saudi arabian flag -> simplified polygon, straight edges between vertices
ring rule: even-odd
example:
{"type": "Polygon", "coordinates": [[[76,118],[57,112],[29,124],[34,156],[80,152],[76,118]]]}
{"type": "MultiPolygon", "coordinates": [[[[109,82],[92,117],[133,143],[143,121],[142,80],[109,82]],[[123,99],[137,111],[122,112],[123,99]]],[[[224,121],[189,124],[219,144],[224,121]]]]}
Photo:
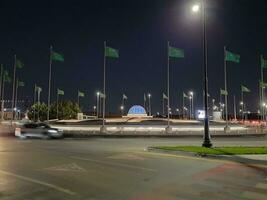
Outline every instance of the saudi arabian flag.
{"type": "Polygon", "coordinates": [[[11,82],[11,79],[9,75],[8,71],[4,71],[4,75],[3,79],[4,77],[3,81],[9,83],[11,82]]]}
{"type": "Polygon", "coordinates": [[[226,51],[226,53],[225,57],[226,61],[238,63],[240,62],[240,55],[233,53],[229,51],[226,51]]]}
{"type": "Polygon", "coordinates": [[[16,61],[16,68],[21,69],[25,66],[24,65],[18,58],[16,61]]]}
{"type": "Polygon", "coordinates": [[[82,92],[78,91],[78,96],[81,97],[85,97],[85,94],[82,92]]]}
{"type": "Polygon", "coordinates": [[[185,57],[184,52],[184,50],[177,48],[176,48],[169,46],[168,53],[169,57],[174,58],[184,58],[185,57]]]}
{"type": "Polygon", "coordinates": [[[251,92],[249,91],[251,90],[246,87],[242,85],[241,86],[241,91],[244,92],[251,92]]]}
{"type": "Polygon", "coordinates": [[[105,57],[114,58],[119,58],[119,51],[113,48],[109,47],[105,47],[105,57]]]}
{"type": "Polygon", "coordinates": [[[228,93],[226,90],[220,89],[220,94],[225,96],[229,94],[228,93]]]}
{"type": "Polygon", "coordinates": [[[35,86],[35,91],[38,92],[42,92],[42,88],[38,86],[35,86]]]}
{"type": "Polygon", "coordinates": [[[266,68],[267,70],[267,60],[266,60],[262,58],[261,59],[261,66],[262,68],[266,68]]]}
{"type": "Polygon", "coordinates": [[[261,88],[266,88],[267,87],[267,83],[260,81],[259,82],[261,88]]]}
{"type": "Polygon", "coordinates": [[[18,84],[19,87],[24,87],[25,85],[25,83],[21,81],[19,81],[18,84]]]}
{"type": "Polygon", "coordinates": [[[64,91],[59,89],[58,88],[57,93],[58,95],[62,95],[63,96],[64,95],[64,91]]]}
{"type": "Polygon", "coordinates": [[[164,93],[163,94],[163,99],[168,99],[167,95],[164,93]]]}
{"type": "Polygon", "coordinates": [[[54,61],[64,62],[64,58],[63,54],[58,53],[54,51],[52,51],[51,54],[51,59],[54,61]]]}
{"type": "Polygon", "coordinates": [[[183,98],[189,98],[189,96],[184,93],[183,94],[183,98]]]}

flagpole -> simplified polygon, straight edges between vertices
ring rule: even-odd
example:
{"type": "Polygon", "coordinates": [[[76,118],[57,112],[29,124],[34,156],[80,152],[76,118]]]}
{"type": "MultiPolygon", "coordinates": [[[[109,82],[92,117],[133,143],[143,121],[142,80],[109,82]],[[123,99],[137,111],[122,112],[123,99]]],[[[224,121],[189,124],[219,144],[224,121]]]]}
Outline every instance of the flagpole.
{"type": "Polygon", "coordinates": [[[35,110],[36,104],[35,106],[36,102],[36,85],[35,83],[34,90],[34,105],[33,103],[34,107],[33,108],[34,112],[34,116],[33,117],[34,121],[36,121],[36,117],[35,119],[36,113],[36,108],[35,110]]]}
{"type": "Polygon", "coordinates": [[[17,114],[16,116],[17,110],[17,103],[18,89],[18,85],[19,81],[17,77],[15,92],[15,109],[16,107],[15,116],[15,120],[17,120],[17,114]]]}
{"type": "Polygon", "coordinates": [[[165,105],[164,97],[162,97],[162,110],[163,108],[162,113],[163,118],[165,113],[165,107],[164,109],[165,105]]]}
{"type": "Polygon", "coordinates": [[[78,107],[80,110],[80,104],[79,100],[80,94],[79,96],[79,92],[78,90],[78,94],[77,101],[78,107]]]}
{"type": "MultiPolygon", "coordinates": [[[[261,90],[260,89],[261,93],[261,95],[260,99],[261,97],[260,103],[261,105],[260,106],[262,113],[262,120],[264,120],[264,118],[263,114],[264,116],[262,107],[264,100],[264,92],[263,81],[264,83],[263,76],[263,68],[261,65],[261,86],[260,84],[261,90]]],[[[260,57],[261,63],[263,59],[263,55],[261,53],[260,57]]]]}
{"type": "Polygon", "coordinates": [[[226,95],[224,96],[225,98],[225,114],[226,126],[224,130],[226,131],[224,132],[229,132],[230,130],[228,119],[228,97],[227,82],[227,72],[226,65],[227,67],[226,62],[226,48],[224,45],[224,75],[225,87],[226,95]]]}
{"type": "Polygon", "coordinates": [[[50,49],[50,58],[49,73],[49,77],[48,92],[48,97],[47,112],[47,120],[49,123],[50,115],[50,106],[51,90],[51,84],[52,68],[52,52],[53,48],[51,44],[50,49]]]}
{"type": "Polygon", "coordinates": [[[168,125],[166,131],[168,132],[172,131],[170,129],[170,85],[169,87],[170,83],[169,84],[170,80],[170,76],[169,71],[170,73],[169,60],[169,40],[167,43],[167,53],[168,51],[167,60],[167,98],[168,96],[167,103],[168,101],[167,106],[167,111],[168,121],[168,125]]]}
{"type": "Polygon", "coordinates": [[[6,79],[5,81],[5,76],[3,76],[2,92],[2,96],[1,111],[1,119],[3,122],[4,118],[4,95],[5,83],[6,79]]]}
{"type": "Polygon", "coordinates": [[[1,68],[0,77],[0,99],[2,99],[2,90],[3,76],[3,64],[1,64],[1,68]]]}
{"type": "Polygon", "coordinates": [[[233,95],[234,103],[234,116],[235,122],[237,120],[236,113],[236,100],[235,95],[233,95]]]}
{"type": "Polygon", "coordinates": [[[12,121],[14,118],[14,107],[15,93],[15,86],[16,82],[15,84],[16,80],[16,61],[17,63],[16,58],[16,53],[14,56],[14,66],[13,79],[13,83],[12,98],[12,107],[11,105],[12,109],[12,114],[11,123],[12,125],[12,121]]]}
{"type": "Polygon", "coordinates": [[[243,91],[241,88],[241,95],[242,109],[242,122],[244,119],[244,102],[243,95],[243,91]]]}
{"type": "Polygon", "coordinates": [[[38,104],[38,108],[37,117],[38,123],[40,120],[40,92],[41,92],[39,88],[38,87],[37,98],[38,103],[36,104],[38,104]]]}
{"type": "Polygon", "coordinates": [[[104,52],[103,67],[103,91],[104,95],[103,102],[103,113],[102,120],[103,118],[102,123],[101,132],[105,133],[106,132],[105,127],[105,112],[106,96],[106,79],[105,81],[106,77],[106,41],[104,41],[104,52]]]}
{"type": "Polygon", "coordinates": [[[185,114],[185,110],[184,99],[184,93],[183,91],[183,96],[182,103],[183,109],[182,107],[183,111],[183,115],[182,118],[184,119],[185,114]]]}
{"type": "Polygon", "coordinates": [[[57,119],[59,119],[58,113],[59,109],[58,110],[59,106],[58,103],[59,103],[58,99],[59,99],[58,89],[57,91],[57,119]]]}

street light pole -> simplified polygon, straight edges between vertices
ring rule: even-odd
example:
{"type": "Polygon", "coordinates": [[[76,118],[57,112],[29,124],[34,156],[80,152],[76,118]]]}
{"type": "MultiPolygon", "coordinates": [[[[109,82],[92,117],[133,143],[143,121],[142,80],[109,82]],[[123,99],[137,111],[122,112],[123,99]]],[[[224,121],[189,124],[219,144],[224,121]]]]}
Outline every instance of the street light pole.
{"type": "MultiPolygon", "coordinates": [[[[204,108],[205,112],[204,125],[204,140],[202,146],[210,148],[212,145],[210,137],[209,127],[208,102],[208,72],[207,53],[207,47],[206,28],[206,13],[205,0],[202,0],[202,6],[201,4],[202,12],[203,30],[203,58],[204,76],[204,108]]],[[[193,5],[193,12],[198,12],[199,10],[199,6],[195,5],[194,7],[193,5]]]]}

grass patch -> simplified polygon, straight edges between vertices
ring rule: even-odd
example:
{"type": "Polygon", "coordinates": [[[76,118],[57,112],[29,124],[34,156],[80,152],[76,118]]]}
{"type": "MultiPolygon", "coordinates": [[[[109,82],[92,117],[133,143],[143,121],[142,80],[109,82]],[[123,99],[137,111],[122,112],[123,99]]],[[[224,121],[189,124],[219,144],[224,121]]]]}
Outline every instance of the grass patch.
{"type": "Polygon", "coordinates": [[[172,151],[178,151],[191,152],[200,154],[219,155],[235,155],[254,154],[267,154],[267,147],[219,147],[209,148],[194,146],[163,146],[161,147],[154,147],[157,149],[172,151]]]}

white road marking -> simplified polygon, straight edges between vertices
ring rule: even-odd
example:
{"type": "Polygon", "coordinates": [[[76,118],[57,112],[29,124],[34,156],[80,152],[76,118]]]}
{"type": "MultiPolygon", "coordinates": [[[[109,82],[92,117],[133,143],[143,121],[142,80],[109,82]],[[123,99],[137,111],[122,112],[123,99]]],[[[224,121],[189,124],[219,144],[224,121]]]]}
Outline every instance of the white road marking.
{"type": "Polygon", "coordinates": [[[118,154],[107,157],[107,158],[111,159],[126,160],[145,160],[145,158],[137,155],[125,153],[121,153],[123,154],[118,154]]]}
{"type": "Polygon", "coordinates": [[[85,172],[87,171],[83,168],[79,166],[75,163],[69,163],[71,164],[67,164],[55,166],[47,168],[45,168],[45,170],[60,171],[66,171],[70,172],[68,171],[77,172],[85,172]]]}
{"type": "Polygon", "coordinates": [[[64,188],[57,186],[56,185],[41,181],[27,177],[23,176],[10,172],[2,170],[0,170],[0,173],[6,175],[14,177],[18,179],[19,179],[33,183],[41,185],[46,187],[51,188],[60,192],[70,195],[75,195],[76,193],[64,188]]]}
{"type": "Polygon", "coordinates": [[[97,163],[101,164],[110,165],[116,166],[129,168],[141,170],[152,172],[157,172],[157,170],[148,168],[139,167],[126,164],[118,163],[111,162],[98,160],[86,158],[80,157],[72,156],[69,158],[76,159],[86,161],[97,163]]]}

